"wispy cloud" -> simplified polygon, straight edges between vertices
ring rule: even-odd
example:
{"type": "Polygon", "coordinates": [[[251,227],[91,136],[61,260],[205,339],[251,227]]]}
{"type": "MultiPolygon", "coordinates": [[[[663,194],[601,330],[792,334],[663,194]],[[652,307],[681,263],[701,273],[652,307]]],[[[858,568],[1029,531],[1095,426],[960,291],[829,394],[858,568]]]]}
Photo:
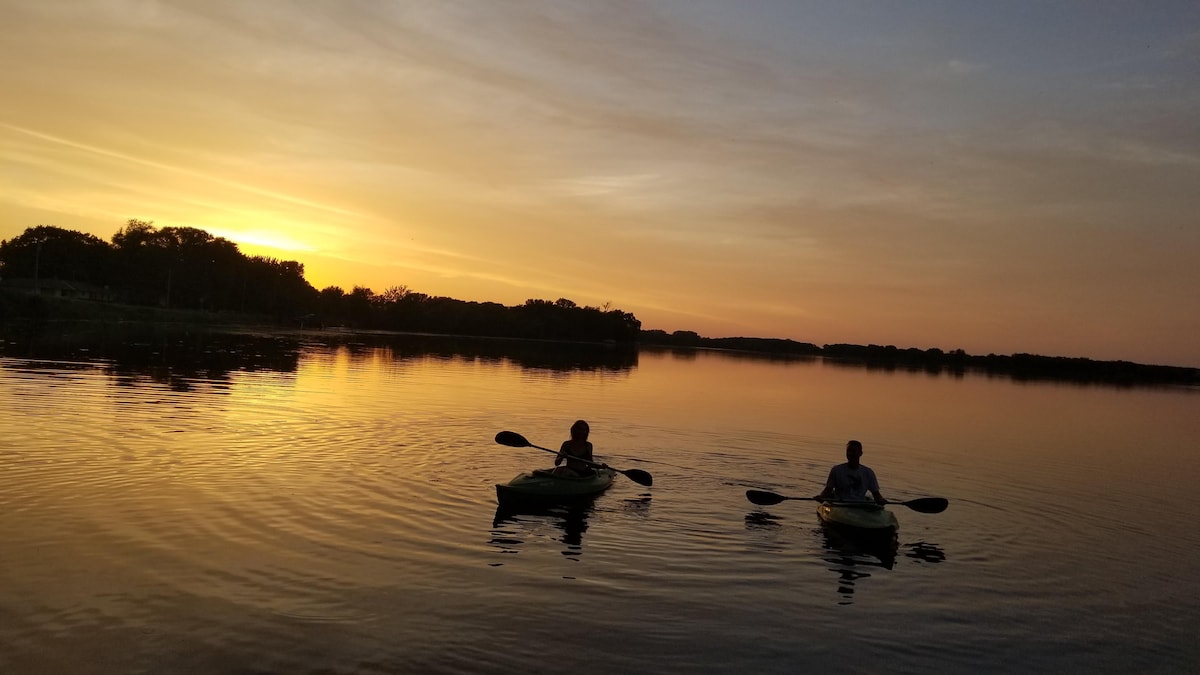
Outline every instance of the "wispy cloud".
{"type": "MultiPolygon", "coordinates": [[[[1166,278],[1183,289],[1200,286],[1196,273],[1162,270],[1161,263],[1198,246],[1184,225],[1198,209],[1200,69],[1196,69],[1198,8],[1178,5],[1155,13],[1118,5],[1100,13],[1070,5],[878,5],[763,3],[742,7],[680,0],[414,3],[278,3],[81,0],[71,3],[1,3],[4,109],[0,114],[0,171],[15,178],[0,198],[0,216],[82,222],[106,237],[128,216],[210,228],[257,248],[299,252],[317,283],[390,285],[499,301],[574,294],[581,303],[611,302],[636,312],[649,325],[694,319],[698,325],[662,326],[835,341],[876,330],[911,336],[927,329],[959,346],[1001,350],[1022,336],[1001,334],[980,307],[1047,322],[1069,299],[1096,325],[1119,321],[1179,333],[1180,296],[1158,306],[1166,278]],[[1145,296],[1125,317],[1080,298],[1145,296]],[[1131,246],[1130,226],[1159,249],[1131,246]]],[[[14,220],[1,235],[10,236],[29,224],[14,220]]],[[[1062,340],[1086,340],[1061,324],[1062,340]]]]}
{"type": "Polygon", "coordinates": [[[184,167],[176,166],[115,151],[9,124],[0,121],[0,128],[35,138],[48,143],[64,146],[72,149],[153,169],[182,175],[187,177],[212,183],[276,200],[343,215],[355,215],[352,211],[330,205],[316,203],[293,195],[267,190],[184,167]]]}

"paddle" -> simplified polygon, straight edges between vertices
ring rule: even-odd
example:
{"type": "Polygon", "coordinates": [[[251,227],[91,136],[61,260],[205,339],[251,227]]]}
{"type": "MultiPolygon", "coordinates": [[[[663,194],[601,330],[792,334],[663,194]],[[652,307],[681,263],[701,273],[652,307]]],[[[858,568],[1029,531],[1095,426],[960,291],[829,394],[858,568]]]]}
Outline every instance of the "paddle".
{"type": "MultiPolygon", "coordinates": [[[[494,437],[497,443],[513,447],[531,447],[558,455],[557,451],[532,444],[526,438],[519,434],[511,431],[501,431],[494,437]]],[[[611,467],[606,467],[624,475],[636,483],[646,486],[651,486],[653,481],[651,474],[645,471],[637,469],[622,470],[611,467]]],[[[572,457],[571,459],[596,468],[608,466],[603,464],[572,457]]]]}
{"type": "MultiPolygon", "coordinates": [[[[888,505],[902,505],[919,512],[931,514],[944,512],[948,506],[948,499],[939,497],[927,497],[897,502],[888,502],[888,505]]],[[[758,490],[747,490],[746,495],[748,500],[757,505],[774,505],[786,500],[796,500],[827,501],[814,497],[804,497],[786,496],[771,492],[758,490]]],[[[874,505],[874,502],[864,502],[865,506],[874,505]]]]}

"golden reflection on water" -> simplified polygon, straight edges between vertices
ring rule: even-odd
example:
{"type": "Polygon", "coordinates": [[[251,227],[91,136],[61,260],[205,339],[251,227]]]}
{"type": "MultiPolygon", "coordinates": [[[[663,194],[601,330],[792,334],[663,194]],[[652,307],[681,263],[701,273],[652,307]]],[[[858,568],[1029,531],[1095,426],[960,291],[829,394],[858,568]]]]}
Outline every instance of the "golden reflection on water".
{"type": "MultiPolygon", "coordinates": [[[[1005,462],[1018,463],[1053,455],[1056,462],[1121,462],[1132,455],[1168,458],[1178,455],[1170,445],[1183,425],[1200,433],[1197,398],[1168,390],[1131,392],[1107,387],[1048,383],[1026,384],[978,376],[958,377],[903,372],[887,373],[819,362],[777,362],[736,359],[703,352],[685,360],[670,355],[641,357],[654,366],[636,374],[630,387],[622,392],[638,401],[632,408],[649,410],[668,423],[694,426],[701,421],[706,426],[804,435],[808,429],[837,433],[829,440],[857,438],[867,444],[868,456],[873,442],[897,448],[971,446],[980,434],[989,436],[987,455],[1005,462]],[[1124,409],[1120,415],[1098,414],[1097,410],[1124,409]],[[670,401],[670,405],[653,405],[653,401],[670,401]]],[[[1195,452],[1180,458],[1194,467],[1195,452]]]]}
{"type": "MultiPolygon", "coordinates": [[[[1176,610],[1169,598],[1195,590],[1194,579],[1176,573],[1196,562],[1195,534],[1172,532],[1155,516],[1164,507],[1195,515],[1184,490],[1199,476],[1195,457],[1178,451],[1200,431],[1194,395],[867,371],[819,362],[774,362],[703,352],[682,357],[666,351],[559,368],[533,349],[513,358],[371,346],[309,344],[287,357],[192,369],[0,361],[0,404],[14,422],[0,440],[0,540],[5,542],[0,663],[88,670],[60,655],[63,645],[85,643],[103,652],[110,670],[152,672],[151,661],[204,672],[269,662],[273,671],[350,670],[368,656],[395,666],[419,662],[467,671],[495,664],[492,650],[464,651],[462,636],[495,635],[495,617],[505,612],[509,670],[531,669],[543,656],[530,646],[567,615],[621,647],[603,655],[622,668],[670,650],[673,663],[728,657],[737,648],[692,640],[742,625],[780,657],[778,669],[821,660],[826,645],[840,644],[838,602],[854,602],[856,622],[881,640],[925,640],[897,670],[933,670],[936,643],[962,639],[963,617],[1003,644],[1019,623],[1072,645],[1059,628],[1068,617],[1104,634],[1104,616],[1138,606],[1153,615],[1176,610]],[[850,437],[860,438],[890,497],[947,496],[952,506],[937,516],[902,510],[898,547],[880,554],[825,541],[810,503],[794,501],[760,510],[744,499],[747,486],[812,495],[850,437]],[[495,445],[493,434],[507,427],[554,448],[577,417],[590,419],[598,454],[616,466],[653,472],[653,489],[621,479],[584,514],[501,514],[495,506],[494,483],[550,461],[546,452],[495,445]],[[1141,496],[1131,477],[1162,463],[1162,492],[1149,510],[1141,496]],[[917,639],[901,628],[915,615],[926,629],[917,639]],[[796,642],[793,627],[806,621],[811,641],[796,642]],[[997,597],[1022,605],[1022,622],[997,597]],[[630,615],[656,627],[653,641],[630,615]]],[[[1110,657],[1160,652],[1185,630],[1115,637],[1110,657]]],[[[988,658],[964,649],[963,664],[980,665],[988,658]]]]}

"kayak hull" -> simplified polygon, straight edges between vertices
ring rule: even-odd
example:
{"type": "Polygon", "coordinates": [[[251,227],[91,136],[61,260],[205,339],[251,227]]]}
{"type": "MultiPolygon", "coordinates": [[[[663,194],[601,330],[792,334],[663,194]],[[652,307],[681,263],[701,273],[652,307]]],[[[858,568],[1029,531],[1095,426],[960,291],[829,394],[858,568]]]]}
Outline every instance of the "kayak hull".
{"type": "Polygon", "coordinates": [[[857,502],[821,502],[817,508],[817,514],[821,521],[826,524],[866,532],[897,532],[899,526],[898,521],[892,512],[877,504],[857,502]]]}
{"type": "Polygon", "coordinates": [[[616,471],[605,468],[598,468],[592,476],[580,477],[560,477],[547,470],[537,470],[520,474],[508,482],[496,484],[497,501],[502,504],[523,503],[567,503],[591,499],[608,489],[615,479],[616,471]]]}

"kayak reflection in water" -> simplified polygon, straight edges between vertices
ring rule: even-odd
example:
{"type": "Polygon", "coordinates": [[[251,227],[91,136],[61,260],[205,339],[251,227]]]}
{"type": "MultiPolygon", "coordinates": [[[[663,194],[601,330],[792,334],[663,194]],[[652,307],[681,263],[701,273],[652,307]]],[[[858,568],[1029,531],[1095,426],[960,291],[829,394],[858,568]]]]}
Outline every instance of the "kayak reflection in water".
{"type": "Polygon", "coordinates": [[[590,432],[590,428],[587,422],[581,419],[576,421],[570,428],[570,438],[562,443],[554,463],[556,467],[553,471],[554,475],[565,477],[581,477],[593,475],[593,469],[587,464],[576,460],[577,459],[593,462],[593,444],[587,440],[590,432]],[[565,462],[565,466],[559,466],[565,462]]]}
{"type": "MultiPolygon", "coordinates": [[[[560,554],[576,561],[583,553],[583,535],[589,528],[588,520],[594,509],[594,504],[590,501],[566,505],[558,504],[550,505],[500,506],[495,513],[489,543],[503,553],[518,553],[526,546],[544,537],[543,532],[547,523],[561,530],[563,534],[558,538],[564,546],[560,554]]],[[[504,563],[493,563],[497,566],[504,563]]]]}
{"type": "Polygon", "coordinates": [[[862,444],[856,440],[849,440],[846,446],[846,454],[847,462],[834,466],[829,473],[824,490],[815,498],[820,500],[855,501],[868,501],[867,493],[869,492],[877,504],[883,505],[888,503],[881,493],[876,476],[872,469],[859,463],[863,452],[862,444]]]}

